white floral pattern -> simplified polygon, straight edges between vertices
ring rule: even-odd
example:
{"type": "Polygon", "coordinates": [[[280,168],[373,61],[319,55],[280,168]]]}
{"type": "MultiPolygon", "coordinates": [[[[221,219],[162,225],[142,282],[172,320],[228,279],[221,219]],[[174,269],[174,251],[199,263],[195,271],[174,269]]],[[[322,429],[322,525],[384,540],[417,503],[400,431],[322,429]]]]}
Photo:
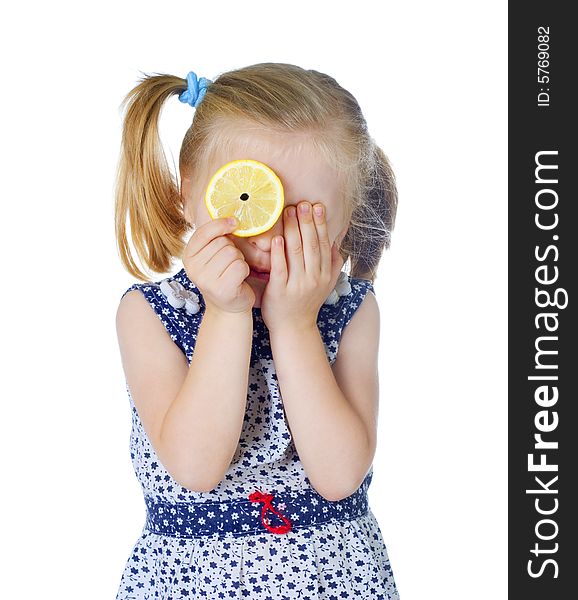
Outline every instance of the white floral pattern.
{"type": "MultiPolygon", "coordinates": [[[[134,470],[143,491],[148,517],[125,565],[116,600],[154,599],[188,599],[221,600],[233,598],[256,600],[390,600],[399,598],[385,543],[364,491],[357,505],[357,494],[330,506],[339,517],[333,518],[327,501],[315,493],[301,463],[286,420],[267,330],[258,307],[253,307],[254,324],[245,419],[236,452],[224,477],[215,488],[207,492],[195,492],[179,485],[160,461],[145,431],[127,384],[132,420],[130,448],[134,470]],[[274,534],[261,525],[263,504],[240,503],[256,490],[279,497],[281,501],[273,505],[292,522],[293,528],[286,533],[274,534]],[[215,523],[227,526],[221,531],[194,538],[199,531],[214,531],[215,523]],[[299,501],[305,491],[309,500],[305,503],[299,501]],[[361,515],[351,512],[353,505],[361,515]]],[[[198,301],[200,311],[190,314],[179,300],[177,308],[171,301],[178,294],[164,293],[157,282],[133,284],[126,292],[139,289],[151,305],[173,341],[191,361],[204,311],[204,298],[183,269],[167,281],[179,284],[170,288],[186,298],[198,301]]],[[[372,290],[371,282],[344,275],[340,277],[339,298],[335,303],[325,303],[319,311],[318,325],[330,365],[335,361],[342,332],[368,292],[372,290]]],[[[266,520],[274,526],[282,524],[274,514],[268,511],[266,520]]],[[[363,485],[367,487],[373,474],[372,466],[363,485]]]]}

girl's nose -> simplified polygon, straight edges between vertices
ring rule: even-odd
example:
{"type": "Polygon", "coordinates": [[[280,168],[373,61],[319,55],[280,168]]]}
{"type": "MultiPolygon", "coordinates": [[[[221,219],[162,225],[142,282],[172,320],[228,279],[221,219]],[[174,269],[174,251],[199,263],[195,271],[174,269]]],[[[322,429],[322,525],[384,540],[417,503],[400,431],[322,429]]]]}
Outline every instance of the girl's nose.
{"type": "Polygon", "coordinates": [[[248,238],[249,242],[260,249],[261,251],[270,252],[273,238],[278,235],[283,235],[283,212],[281,214],[275,223],[272,228],[260,234],[248,238]]]}

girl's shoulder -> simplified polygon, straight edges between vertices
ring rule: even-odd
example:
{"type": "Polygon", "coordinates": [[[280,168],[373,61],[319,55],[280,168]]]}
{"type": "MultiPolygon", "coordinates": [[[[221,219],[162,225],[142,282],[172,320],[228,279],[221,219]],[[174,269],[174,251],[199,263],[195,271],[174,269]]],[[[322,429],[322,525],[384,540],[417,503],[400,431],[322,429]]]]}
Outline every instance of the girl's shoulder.
{"type": "Polygon", "coordinates": [[[132,290],[139,290],[162,323],[171,338],[185,354],[190,361],[196,337],[196,332],[204,307],[204,302],[199,290],[187,277],[184,267],[173,275],[154,281],[134,283],[122,293],[120,300],[132,290]]]}
{"type": "MultiPolygon", "coordinates": [[[[371,280],[355,278],[343,272],[342,273],[335,290],[339,296],[338,301],[324,303],[320,311],[318,319],[318,327],[325,345],[328,358],[331,365],[336,359],[343,332],[363,302],[368,293],[375,293],[371,280]]],[[[332,299],[331,295],[328,300],[332,299]]]]}

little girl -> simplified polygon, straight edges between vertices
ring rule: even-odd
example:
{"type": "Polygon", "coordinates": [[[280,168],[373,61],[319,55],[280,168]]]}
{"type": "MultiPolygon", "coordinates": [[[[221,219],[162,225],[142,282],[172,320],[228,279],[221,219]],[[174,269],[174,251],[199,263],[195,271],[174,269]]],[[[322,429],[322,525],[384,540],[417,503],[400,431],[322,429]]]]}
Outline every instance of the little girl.
{"type": "Polygon", "coordinates": [[[397,193],[390,165],[369,134],[357,100],[328,75],[288,64],[263,63],[221,74],[214,82],[190,72],[186,79],[160,74],[144,78],[127,96],[116,196],[116,232],[122,263],[140,281],[124,292],[117,313],[117,332],[132,414],[131,459],[144,494],[147,520],[126,564],[117,595],[119,599],[340,599],[373,600],[399,598],[381,530],[367,502],[377,432],[379,313],[372,285],[382,252],[389,246],[397,208],[397,193]],[[284,189],[284,211],[271,229],[250,238],[232,235],[237,223],[209,217],[203,196],[211,176],[223,165],[239,158],[263,162],[279,176],[284,189]],[[173,95],[196,109],[192,123],[185,135],[179,157],[180,189],[169,169],[159,140],[158,119],[165,101],[173,95]],[[130,221],[130,238],[140,260],[156,273],[169,273],[174,256],[182,259],[183,267],[174,275],[152,283],[136,266],[128,244],[127,215],[130,221]],[[341,271],[348,260],[351,274],[341,271]],[[188,244],[182,238],[192,227],[188,244]]]}

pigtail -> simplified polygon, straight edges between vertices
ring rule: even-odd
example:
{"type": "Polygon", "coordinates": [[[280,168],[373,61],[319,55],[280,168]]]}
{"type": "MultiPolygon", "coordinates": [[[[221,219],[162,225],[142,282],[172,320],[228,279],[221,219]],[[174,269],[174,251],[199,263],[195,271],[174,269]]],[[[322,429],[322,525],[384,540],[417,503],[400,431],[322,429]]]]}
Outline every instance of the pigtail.
{"type": "Polygon", "coordinates": [[[388,158],[380,147],[374,144],[374,154],[375,164],[372,176],[370,189],[368,191],[368,199],[369,203],[375,205],[378,213],[383,216],[383,221],[386,232],[384,236],[386,250],[391,246],[391,235],[395,226],[395,221],[397,212],[398,196],[395,177],[388,158]]]}
{"type": "Polygon", "coordinates": [[[169,75],[158,74],[146,77],[128,93],[121,104],[121,108],[126,107],[123,126],[121,149],[117,172],[115,198],[115,227],[117,243],[122,263],[132,275],[144,281],[149,280],[137,266],[130,251],[127,232],[127,216],[130,221],[130,237],[139,258],[148,268],[159,273],[167,273],[172,267],[172,257],[181,256],[185,245],[183,237],[189,227],[184,217],[182,200],[175,177],[169,169],[159,134],[158,125],[161,110],[166,100],[172,95],[179,93],[187,88],[186,80],[169,75]]]}
{"type": "Polygon", "coordinates": [[[377,269],[383,250],[389,248],[391,243],[391,236],[395,223],[398,197],[394,174],[390,164],[384,152],[372,140],[365,186],[362,195],[362,201],[358,203],[352,213],[350,226],[342,244],[349,258],[351,276],[355,278],[370,279],[373,283],[377,276],[377,269]]]}

